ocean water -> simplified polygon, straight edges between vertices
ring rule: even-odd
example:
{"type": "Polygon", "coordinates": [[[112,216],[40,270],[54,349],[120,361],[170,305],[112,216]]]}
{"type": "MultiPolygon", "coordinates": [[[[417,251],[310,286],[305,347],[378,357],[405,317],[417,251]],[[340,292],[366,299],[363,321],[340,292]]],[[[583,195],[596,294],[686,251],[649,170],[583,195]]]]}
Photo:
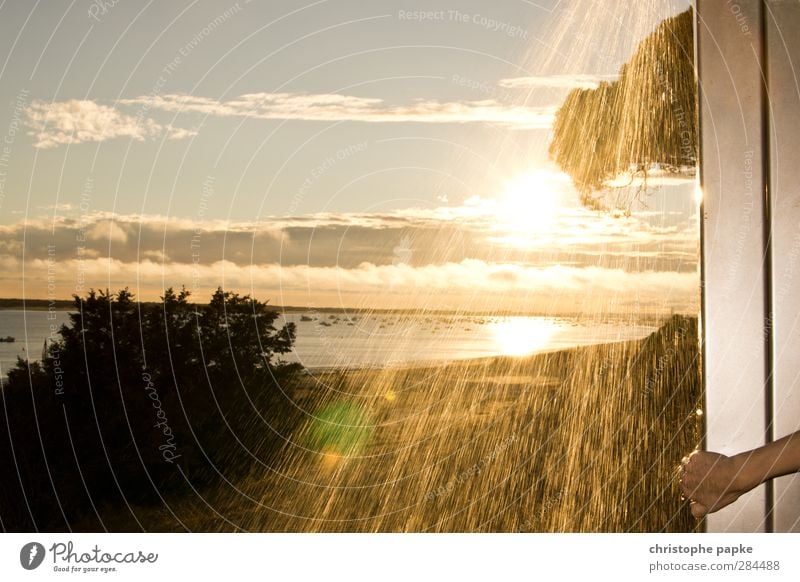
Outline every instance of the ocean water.
{"type": "Polygon", "coordinates": [[[0,343],[0,375],[5,376],[9,370],[15,365],[18,357],[27,358],[38,361],[40,359],[45,339],[50,337],[52,327],[57,330],[68,321],[68,312],[64,311],[49,312],[45,310],[11,310],[0,310],[0,337],[4,338],[8,336],[14,337],[15,341],[11,343],[4,342],[0,343]]]}
{"type": "Polygon", "coordinates": [[[282,321],[293,321],[297,326],[297,339],[293,353],[284,357],[289,361],[298,362],[309,368],[390,366],[415,363],[448,361],[496,356],[521,356],[584,345],[639,339],[655,331],[656,327],[608,322],[592,322],[575,319],[528,316],[489,316],[362,314],[332,314],[321,312],[311,315],[290,313],[282,316],[282,321]]]}
{"type": "MultiPolygon", "coordinates": [[[[495,316],[421,315],[312,312],[308,314],[282,313],[276,325],[291,321],[297,325],[297,338],[293,352],[284,356],[284,360],[301,363],[309,368],[393,366],[427,362],[438,362],[504,355],[520,356],[584,345],[639,339],[654,331],[654,326],[590,321],[576,319],[527,316],[495,316]]],[[[0,369],[3,375],[16,363],[17,356],[39,360],[45,339],[51,335],[51,323],[57,329],[68,320],[66,311],[57,311],[52,314],[46,311],[0,310],[0,337],[13,336],[17,340],[13,343],[0,343],[0,369]]]]}

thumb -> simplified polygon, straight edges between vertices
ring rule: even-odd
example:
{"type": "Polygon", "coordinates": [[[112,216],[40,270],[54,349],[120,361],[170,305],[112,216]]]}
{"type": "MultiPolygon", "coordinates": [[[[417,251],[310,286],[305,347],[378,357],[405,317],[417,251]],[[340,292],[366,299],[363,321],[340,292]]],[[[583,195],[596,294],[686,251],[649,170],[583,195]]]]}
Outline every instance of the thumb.
{"type": "Polygon", "coordinates": [[[696,519],[700,519],[705,516],[708,512],[708,508],[702,504],[693,500],[690,504],[691,513],[696,519]]]}

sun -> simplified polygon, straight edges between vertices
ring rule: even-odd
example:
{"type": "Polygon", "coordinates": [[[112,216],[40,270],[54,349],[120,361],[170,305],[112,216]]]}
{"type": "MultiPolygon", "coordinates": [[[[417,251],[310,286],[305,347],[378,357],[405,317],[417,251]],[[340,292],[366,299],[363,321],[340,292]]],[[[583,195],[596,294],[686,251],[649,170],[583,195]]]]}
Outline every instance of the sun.
{"type": "Polygon", "coordinates": [[[559,206],[558,193],[553,186],[551,176],[544,172],[533,171],[518,176],[508,181],[496,201],[495,212],[498,226],[506,230],[519,233],[540,233],[554,230],[557,223],[559,206]]]}

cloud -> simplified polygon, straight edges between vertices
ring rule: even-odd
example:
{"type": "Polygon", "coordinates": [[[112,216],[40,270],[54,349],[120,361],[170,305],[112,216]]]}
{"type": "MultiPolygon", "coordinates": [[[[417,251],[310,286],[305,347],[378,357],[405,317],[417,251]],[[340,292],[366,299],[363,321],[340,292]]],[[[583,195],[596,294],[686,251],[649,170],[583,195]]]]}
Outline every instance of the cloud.
{"type": "Polygon", "coordinates": [[[197,131],[159,122],[141,115],[143,111],[179,114],[198,114],[214,117],[242,117],[267,120],[350,121],[373,123],[484,123],[498,124],[513,129],[549,129],[552,125],[556,107],[538,107],[502,104],[493,99],[447,102],[417,100],[408,105],[390,106],[380,99],[331,94],[272,93],[253,93],[226,100],[180,94],[152,95],[119,100],[114,107],[87,100],[74,100],[55,102],[34,101],[26,110],[26,122],[35,141],[34,147],[46,149],[61,145],[103,141],[123,137],[139,141],[160,137],[177,140],[195,136],[197,131]],[[138,107],[137,116],[125,113],[117,107],[138,107]]]}
{"type": "Polygon", "coordinates": [[[26,297],[44,296],[50,277],[57,278],[56,295],[62,297],[94,287],[114,289],[129,286],[145,299],[156,299],[166,286],[186,285],[203,297],[218,285],[270,298],[282,304],[351,305],[487,309],[510,309],[554,312],[582,310],[616,296],[637,297],[641,303],[693,310],[698,296],[698,245],[696,224],[684,215],[665,216],[661,213],[643,213],[641,217],[615,218],[577,206],[561,208],[552,226],[533,232],[505,232],[492,217],[490,201],[475,196],[468,204],[425,208],[410,208],[384,213],[321,213],[289,217],[265,217],[248,221],[199,220],[151,215],[116,215],[106,212],[29,219],[0,227],[0,293],[20,297],[23,273],[26,297]]]}
{"type": "Polygon", "coordinates": [[[225,101],[183,94],[150,95],[120,100],[119,104],[131,106],[140,106],[150,110],[159,110],[171,112],[196,113],[211,116],[246,116],[268,119],[302,119],[331,120],[363,116],[374,110],[383,102],[379,99],[367,98],[333,94],[254,93],[242,95],[236,98],[225,101]]]}
{"type": "MultiPolygon", "coordinates": [[[[480,308],[493,310],[518,309],[541,311],[595,307],[619,297],[638,297],[641,302],[694,309],[699,286],[696,273],[655,272],[631,273],[621,269],[556,265],[544,266],[509,265],[472,259],[415,267],[406,264],[380,265],[365,263],[353,268],[271,264],[244,265],[229,261],[219,261],[205,266],[189,263],[165,264],[147,259],[131,263],[107,258],[60,261],[55,266],[42,259],[27,260],[24,268],[28,297],[43,295],[48,285],[34,286],[31,281],[46,281],[59,296],[72,292],[85,293],[89,287],[117,289],[128,286],[143,299],[156,299],[166,286],[186,286],[202,300],[217,286],[252,294],[281,305],[316,303],[319,299],[364,307],[439,308],[443,307],[480,308]]],[[[0,275],[0,292],[14,297],[14,287],[19,285],[19,277],[10,274],[23,272],[21,260],[4,256],[0,261],[5,275],[0,275]]]]}
{"type": "Polygon", "coordinates": [[[496,123],[519,129],[550,128],[556,107],[509,106],[490,99],[476,101],[446,102],[419,100],[409,105],[389,106],[381,99],[332,94],[254,93],[223,101],[181,94],[172,94],[140,97],[119,101],[123,105],[144,107],[150,110],[159,110],[178,113],[195,113],[211,116],[228,117],[232,116],[265,119],[320,121],[354,121],[378,123],[399,122],[430,123],[496,123]]]}
{"type": "Polygon", "coordinates": [[[152,215],[116,215],[104,212],[29,219],[0,227],[0,254],[19,255],[24,246],[26,258],[46,258],[49,244],[54,246],[58,260],[69,260],[81,256],[106,256],[128,263],[148,258],[177,263],[211,264],[223,260],[242,265],[279,263],[285,266],[341,267],[350,269],[367,262],[380,266],[402,262],[414,267],[473,259],[485,261],[544,266],[553,264],[618,268],[633,272],[656,271],[695,272],[697,267],[697,223],[681,215],[665,217],[661,214],[616,218],[579,207],[561,208],[551,224],[529,230],[517,228],[506,230],[493,217],[493,202],[476,197],[470,204],[425,208],[410,208],[384,213],[320,213],[289,217],[268,216],[250,221],[200,220],[152,215]]]}
{"type": "Polygon", "coordinates": [[[101,142],[111,139],[125,137],[139,141],[163,135],[170,139],[179,139],[194,135],[194,131],[164,126],[151,119],[141,119],[122,113],[115,108],[87,100],[68,100],[70,101],[48,103],[43,101],[33,101],[26,110],[26,123],[32,130],[28,133],[35,138],[34,147],[46,149],[66,144],[90,142],[101,142]]]}
{"type": "Polygon", "coordinates": [[[663,186],[673,186],[681,184],[687,184],[694,185],[698,182],[695,176],[695,168],[690,167],[686,167],[682,174],[678,174],[657,168],[648,169],[646,176],[640,173],[633,175],[629,173],[624,173],[607,182],[608,186],[614,188],[622,188],[629,187],[635,189],[640,187],[646,184],[648,187],[663,186]]]}
{"type": "Polygon", "coordinates": [[[542,88],[565,89],[594,89],[602,82],[608,82],[616,80],[619,75],[566,74],[568,75],[551,75],[520,77],[503,79],[499,82],[499,86],[510,89],[542,88]]]}
{"type": "Polygon", "coordinates": [[[128,234],[121,226],[119,222],[108,220],[98,220],[91,225],[86,231],[86,237],[92,241],[106,241],[107,243],[124,244],[128,242],[128,234]]]}

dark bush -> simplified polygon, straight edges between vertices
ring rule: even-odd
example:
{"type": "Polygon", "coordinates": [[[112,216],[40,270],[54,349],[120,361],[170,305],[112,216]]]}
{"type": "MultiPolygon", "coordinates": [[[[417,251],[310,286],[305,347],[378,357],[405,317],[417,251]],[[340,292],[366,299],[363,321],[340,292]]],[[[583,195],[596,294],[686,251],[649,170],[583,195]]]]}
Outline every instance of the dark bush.
{"type": "Polygon", "coordinates": [[[137,303],[127,288],[115,294],[91,291],[85,298],[75,297],[69,323],[60,328],[60,339],[46,347],[42,363],[19,360],[2,389],[2,413],[8,427],[0,436],[0,470],[4,478],[0,500],[0,517],[5,531],[68,530],[76,521],[101,523],[104,510],[118,511],[127,504],[158,503],[166,496],[175,496],[243,473],[254,463],[268,463],[283,441],[278,427],[287,404],[279,382],[296,368],[280,358],[292,349],[295,333],[294,323],[276,329],[277,312],[258,300],[217,289],[207,306],[189,303],[189,292],[167,289],[160,303],[137,303]]]}

